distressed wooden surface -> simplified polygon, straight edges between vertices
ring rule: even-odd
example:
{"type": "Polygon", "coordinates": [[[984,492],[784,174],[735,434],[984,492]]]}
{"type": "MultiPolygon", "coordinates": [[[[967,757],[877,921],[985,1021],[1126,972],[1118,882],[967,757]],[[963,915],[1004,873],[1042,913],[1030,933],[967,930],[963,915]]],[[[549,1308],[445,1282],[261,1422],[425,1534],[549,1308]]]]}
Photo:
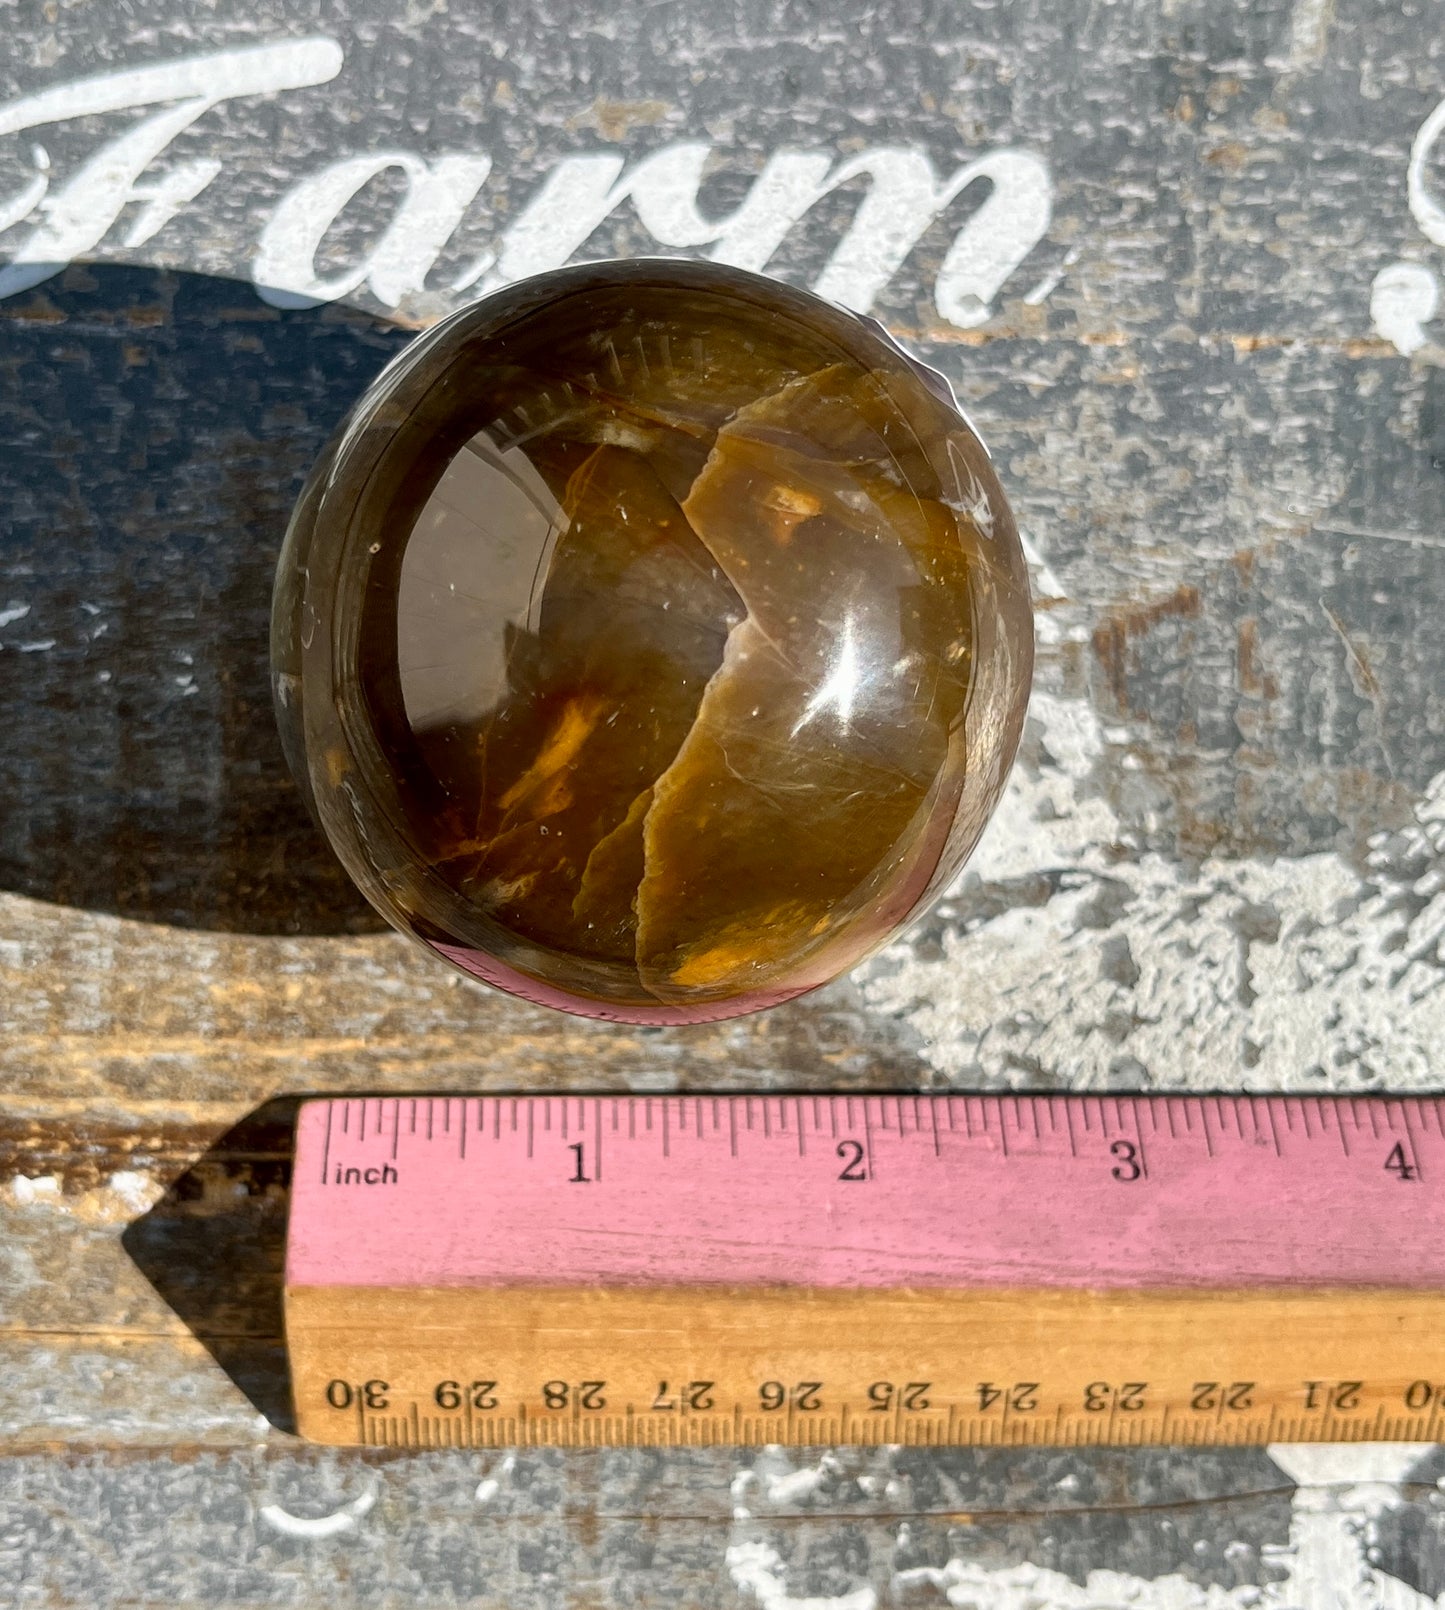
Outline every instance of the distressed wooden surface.
{"type": "MultiPolygon", "coordinates": [[[[3,0],[0,107],[79,78],[306,35],[335,41],[344,65],[329,83],[219,101],[177,136],[146,178],[208,160],[215,174],[148,239],[127,248],[134,202],[68,268],[0,301],[0,1300],[0,1604],[728,1604],[1191,1605],[1424,1605],[1445,1590],[1442,1456],[1432,1449],[1115,1454],[834,1453],[396,1457],[306,1449],[289,1435],[276,1286],[288,1164],[288,1099],[313,1090],[1433,1087],[1445,1023],[1445,473],[1445,346],[1434,323],[1445,176],[1430,144],[1407,186],[1411,144],[1445,90],[1440,5],[1331,0],[1023,5],[567,3],[387,8],[356,0],[223,11],[181,0],[108,8],[3,0]],[[722,217],[779,150],[924,153],[940,177],[991,151],[1027,152],[1048,166],[1047,226],[974,322],[949,322],[934,298],[946,252],[979,193],[956,200],[874,298],[874,311],[949,375],[989,441],[1035,554],[1040,691],[1015,786],[972,871],[926,924],[847,982],[753,1021],[653,1032],[555,1018],[460,983],[376,928],[304,818],[272,735],[265,662],[270,575],[290,501],[327,432],[408,332],[466,298],[447,284],[517,220],[566,157],[604,153],[631,165],[690,140],[714,150],[701,210],[722,217]],[[489,154],[493,169],[422,289],[281,309],[249,283],[266,223],[308,177],[363,152],[489,154]]],[[[27,127],[0,139],[0,211],[44,177],[52,197],[141,114],[120,111],[27,127]]],[[[772,270],[815,283],[868,186],[861,176],[799,219],[772,270]]],[[[374,251],[402,183],[395,167],[362,191],[324,238],[317,269],[338,275],[374,251]]],[[[669,247],[624,200],[584,248],[597,256],[669,247]]],[[[40,212],[0,233],[0,258],[23,254],[40,212]]]]}

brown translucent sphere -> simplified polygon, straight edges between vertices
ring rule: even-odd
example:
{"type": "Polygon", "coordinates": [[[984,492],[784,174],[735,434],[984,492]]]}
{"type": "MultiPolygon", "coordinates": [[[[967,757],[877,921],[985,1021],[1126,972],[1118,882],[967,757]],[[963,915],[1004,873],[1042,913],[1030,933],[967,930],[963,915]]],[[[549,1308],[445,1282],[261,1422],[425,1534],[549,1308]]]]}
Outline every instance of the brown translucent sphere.
{"type": "Polygon", "coordinates": [[[939,376],[912,361],[876,326],[813,296],[735,269],[656,260],[565,269],[500,291],[420,336],[379,378],[332,441],[300,499],[278,571],[273,651],[277,704],[290,761],[338,855],[387,919],[468,973],[530,999],[591,1016],[642,1022],[698,1021],[756,1010],[825,983],[887,940],[952,880],[997,802],[1021,729],[1033,662],[1029,590],[1014,523],[987,454],[939,376]]]}

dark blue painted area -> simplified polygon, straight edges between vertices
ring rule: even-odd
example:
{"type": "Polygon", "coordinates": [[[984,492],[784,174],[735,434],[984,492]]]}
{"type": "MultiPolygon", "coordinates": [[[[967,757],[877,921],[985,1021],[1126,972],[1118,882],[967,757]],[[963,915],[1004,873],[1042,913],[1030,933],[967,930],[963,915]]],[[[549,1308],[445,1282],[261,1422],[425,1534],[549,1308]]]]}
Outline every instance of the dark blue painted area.
{"type": "Polygon", "coordinates": [[[338,308],[277,312],[246,286],[197,275],[88,264],[0,307],[0,616],[0,702],[7,732],[0,748],[0,887],[39,898],[160,921],[255,932],[334,931],[373,924],[310,823],[286,774],[271,716],[267,663],[271,576],[291,506],[312,460],[352,402],[409,335],[379,319],[338,308]]]}

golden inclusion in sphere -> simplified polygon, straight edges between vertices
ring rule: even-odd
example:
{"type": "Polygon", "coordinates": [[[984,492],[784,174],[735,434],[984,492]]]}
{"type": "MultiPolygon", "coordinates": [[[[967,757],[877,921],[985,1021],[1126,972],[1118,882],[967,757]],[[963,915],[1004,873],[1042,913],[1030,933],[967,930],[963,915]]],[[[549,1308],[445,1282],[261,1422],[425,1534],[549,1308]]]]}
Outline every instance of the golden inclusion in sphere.
{"type": "Polygon", "coordinates": [[[1020,734],[1033,661],[1029,590],[1014,522],[986,452],[938,376],[914,363],[872,322],[759,276],[705,264],[642,260],[564,270],[507,288],[434,327],[386,369],[337,434],[299,501],[278,573],[273,652],[278,710],[291,762],[342,862],[385,917],[463,970],[518,995],[584,1015],[638,1022],[693,1022],[753,1011],[822,985],[890,938],[953,878],[996,804],[1020,734]]]}

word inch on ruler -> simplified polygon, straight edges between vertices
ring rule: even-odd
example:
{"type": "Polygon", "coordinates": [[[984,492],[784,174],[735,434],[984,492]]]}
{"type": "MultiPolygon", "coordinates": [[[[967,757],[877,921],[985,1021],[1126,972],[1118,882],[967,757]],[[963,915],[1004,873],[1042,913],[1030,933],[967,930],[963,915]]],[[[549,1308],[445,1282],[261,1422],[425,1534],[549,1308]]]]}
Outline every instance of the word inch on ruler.
{"type": "Polygon", "coordinates": [[[783,1443],[1136,1444],[1445,1438],[1445,1098],[890,1096],[355,1097],[306,1103],[299,1120],[286,1274],[286,1320],[299,1428],[315,1441],[423,1446],[783,1443]]]}

